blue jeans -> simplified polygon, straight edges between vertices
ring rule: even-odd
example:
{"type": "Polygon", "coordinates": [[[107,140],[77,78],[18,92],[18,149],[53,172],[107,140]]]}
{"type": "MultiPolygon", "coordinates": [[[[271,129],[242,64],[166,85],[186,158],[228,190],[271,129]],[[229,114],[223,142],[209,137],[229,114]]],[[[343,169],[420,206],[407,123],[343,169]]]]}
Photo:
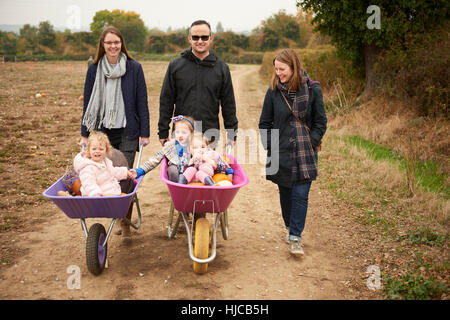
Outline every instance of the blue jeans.
{"type": "Polygon", "coordinates": [[[292,240],[301,240],[301,235],[304,229],[308,206],[308,199],[311,182],[307,182],[305,183],[296,183],[292,185],[292,188],[288,188],[279,186],[280,201],[283,219],[286,227],[289,229],[289,238],[292,240]]]}

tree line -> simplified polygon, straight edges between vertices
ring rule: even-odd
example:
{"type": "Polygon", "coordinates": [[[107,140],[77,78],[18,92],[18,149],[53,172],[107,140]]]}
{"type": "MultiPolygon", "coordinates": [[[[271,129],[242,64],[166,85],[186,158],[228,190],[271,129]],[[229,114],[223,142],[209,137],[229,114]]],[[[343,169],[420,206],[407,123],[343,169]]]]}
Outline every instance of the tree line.
{"type": "MultiPolygon", "coordinates": [[[[177,53],[189,46],[187,37],[189,31],[188,27],[175,30],[162,31],[157,29],[148,29],[138,14],[132,11],[114,10],[101,10],[96,13],[90,26],[90,32],[72,32],[68,29],[62,32],[56,32],[49,21],[40,22],[38,27],[25,24],[20,30],[19,34],[0,31],[0,55],[24,57],[33,57],[48,55],[70,56],[74,58],[79,57],[85,57],[95,54],[97,43],[103,28],[109,25],[113,25],[120,29],[126,42],[127,47],[130,51],[157,54],[177,53]]],[[[260,26],[248,33],[238,33],[224,29],[220,21],[215,28],[214,49],[217,54],[228,55],[240,55],[246,52],[261,52],[273,50],[283,47],[305,47],[312,32],[311,22],[312,13],[306,14],[300,9],[298,15],[291,15],[282,10],[262,21],[260,26]]]]}

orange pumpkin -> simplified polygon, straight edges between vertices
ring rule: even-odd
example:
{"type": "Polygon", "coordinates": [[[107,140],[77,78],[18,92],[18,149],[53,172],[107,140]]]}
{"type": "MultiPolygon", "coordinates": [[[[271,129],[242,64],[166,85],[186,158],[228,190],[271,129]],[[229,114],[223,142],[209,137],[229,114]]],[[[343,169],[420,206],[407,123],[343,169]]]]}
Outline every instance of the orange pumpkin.
{"type": "Polygon", "coordinates": [[[187,185],[192,185],[203,186],[206,184],[199,182],[192,182],[187,185]]]}
{"type": "Polygon", "coordinates": [[[224,180],[228,180],[228,181],[232,182],[230,178],[225,174],[223,173],[216,173],[212,178],[215,183],[217,183],[224,180]]]}
{"type": "Polygon", "coordinates": [[[81,182],[80,179],[78,179],[74,181],[72,185],[72,195],[76,195],[81,196],[81,192],[80,190],[81,186],[81,182]]]}

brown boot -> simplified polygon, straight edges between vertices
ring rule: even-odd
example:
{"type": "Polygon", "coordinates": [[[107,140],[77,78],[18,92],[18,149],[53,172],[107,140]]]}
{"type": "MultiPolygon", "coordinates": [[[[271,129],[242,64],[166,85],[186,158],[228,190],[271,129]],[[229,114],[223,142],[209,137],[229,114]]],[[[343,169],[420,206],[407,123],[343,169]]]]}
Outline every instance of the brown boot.
{"type": "Polygon", "coordinates": [[[121,219],[120,226],[121,224],[121,231],[122,237],[126,237],[127,238],[131,237],[130,225],[124,220],[126,219],[121,219]]]}
{"type": "Polygon", "coordinates": [[[115,235],[121,235],[122,233],[122,231],[120,223],[122,219],[117,219],[116,222],[115,228],[116,230],[114,232],[115,235]]]}

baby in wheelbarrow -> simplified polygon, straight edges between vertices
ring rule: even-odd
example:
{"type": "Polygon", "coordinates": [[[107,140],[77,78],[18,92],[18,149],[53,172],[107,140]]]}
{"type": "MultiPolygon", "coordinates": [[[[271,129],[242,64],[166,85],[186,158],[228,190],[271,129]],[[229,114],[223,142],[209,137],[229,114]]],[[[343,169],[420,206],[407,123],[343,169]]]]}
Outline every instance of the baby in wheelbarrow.
{"type": "Polygon", "coordinates": [[[173,118],[173,139],[165,143],[162,149],[159,151],[147,161],[142,164],[140,168],[136,168],[131,170],[134,174],[133,179],[144,175],[158,166],[165,157],[168,159],[168,180],[174,182],[184,184],[191,182],[196,178],[204,184],[211,185],[215,184],[211,177],[215,170],[224,168],[228,166],[228,179],[232,182],[232,171],[228,164],[222,159],[219,167],[217,160],[222,157],[213,157],[207,161],[206,151],[201,153],[194,151],[191,141],[192,139],[200,141],[200,148],[206,149],[206,147],[202,133],[194,133],[194,119],[188,116],[179,115],[173,118]],[[200,162],[203,158],[208,164],[200,167],[200,162]],[[208,168],[207,174],[203,174],[205,168],[208,168]],[[194,139],[200,134],[200,139],[194,139]],[[194,160],[193,154],[196,155],[194,160]],[[213,170],[209,170],[211,166],[213,170]]]}
{"type": "Polygon", "coordinates": [[[190,146],[190,151],[192,156],[182,175],[180,175],[179,183],[188,184],[197,181],[210,186],[218,184],[222,185],[232,185],[232,176],[234,172],[228,164],[219,153],[212,149],[208,148],[208,139],[200,132],[195,132],[192,142],[190,146]],[[216,174],[226,174],[226,180],[216,181],[219,179],[214,179],[216,174]]]}
{"type": "Polygon", "coordinates": [[[74,169],[79,175],[81,183],[80,191],[82,196],[89,196],[93,197],[104,196],[118,196],[122,193],[119,181],[133,178],[133,172],[126,167],[114,167],[112,161],[106,157],[112,151],[112,147],[106,134],[94,130],[89,136],[85,152],[81,152],[76,155],[74,159],[74,169]]]}

